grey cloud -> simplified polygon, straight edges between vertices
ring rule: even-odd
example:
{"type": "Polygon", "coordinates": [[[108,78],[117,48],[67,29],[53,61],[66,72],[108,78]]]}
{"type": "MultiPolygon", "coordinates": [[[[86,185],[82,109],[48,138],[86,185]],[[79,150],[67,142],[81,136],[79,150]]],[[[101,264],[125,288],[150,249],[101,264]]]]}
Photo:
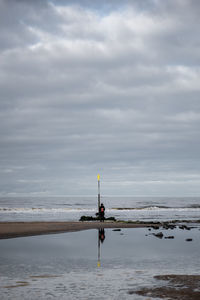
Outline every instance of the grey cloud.
{"type": "Polygon", "coordinates": [[[199,194],[199,128],[200,124],[199,111],[199,49],[198,18],[199,4],[195,1],[133,1],[128,1],[122,6],[120,1],[72,1],[1,1],[2,26],[0,32],[2,37],[0,63],[0,108],[1,124],[0,137],[1,193],[95,194],[96,173],[100,172],[104,179],[105,193],[134,194],[148,195],[193,193],[199,194]]]}

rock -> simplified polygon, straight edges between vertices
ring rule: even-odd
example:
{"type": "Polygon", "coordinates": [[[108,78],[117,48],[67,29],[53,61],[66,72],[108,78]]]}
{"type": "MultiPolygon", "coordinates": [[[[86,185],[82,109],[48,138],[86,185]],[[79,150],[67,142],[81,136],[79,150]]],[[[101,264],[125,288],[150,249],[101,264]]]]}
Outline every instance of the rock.
{"type": "Polygon", "coordinates": [[[170,223],[168,227],[173,230],[174,229],[176,228],[176,225],[171,224],[170,223]]]}
{"type": "MultiPolygon", "coordinates": [[[[81,221],[98,221],[101,219],[98,217],[88,216],[84,216],[84,215],[78,220],[81,221]]],[[[105,221],[115,221],[117,220],[113,217],[107,217],[109,218],[104,218],[105,221]]]]}
{"type": "Polygon", "coordinates": [[[155,225],[154,225],[151,227],[155,230],[158,230],[159,228],[159,226],[155,225]]]}
{"type": "Polygon", "coordinates": [[[169,229],[168,225],[164,225],[163,228],[163,229],[168,230],[169,229]]]}
{"type": "Polygon", "coordinates": [[[179,229],[185,230],[183,229],[187,230],[190,230],[191,228],[185,225],[181,225],[180,224],[179,229]]]}
{"type": "Polygon", "coordinates": [[[163,238],[163,234],[164,233],[160,232],[156,234],[154,232],[153,235],[161,239],[163,238]]]}
{"type": "Polygon", "coordinates": [[[111,231],[121,231],[121,229],[114,229],[111,231]]]}
{"type": "Polygon", "coordinates": [[[164,223],[163,225],[163,229],[169,230],[167,229],[172,229],[172,230],[176,228],[176,225],[172,224],[164,223]]]}
{"type": "Polygon", "coordinates": [[[174,239],[174,236],[166,236],[165,239],[174,239]]]}
{"type": "Polygon", "coordinates": [[[192,238],[188,238],[184,241],[189,241],[187,242],[194,240],[192,238]]]}
{"type": "Polygon", "coordinates": [[[105,220],[110,221],[115,221],[116,223],[116,218],[114,217],[107,217],[109,218],[105,218],[105,220]]]}
{"type": "Polygon", "coordinates": [[[80,216],[82,217],[78,220],[81,221],[91,221],[98,220],[98,218],[95,218],[91,216],[80,216]]]}
{"type": "Polygon", "coordinates": [[[191,230],[191,228],[186,226],[185,227],[186,230],[191,230]]]}

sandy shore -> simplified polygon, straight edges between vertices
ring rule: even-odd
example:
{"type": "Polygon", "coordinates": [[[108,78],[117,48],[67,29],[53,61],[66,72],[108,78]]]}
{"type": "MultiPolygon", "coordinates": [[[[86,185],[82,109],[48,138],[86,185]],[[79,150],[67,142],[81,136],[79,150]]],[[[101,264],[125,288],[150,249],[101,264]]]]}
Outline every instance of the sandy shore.
{"type": "Polygon", "coordinates": [[[105,228],[138,228],[151,226],[153,224],[135,224],[119,222],[62,222],[0,222],[0,239],[28,236],[53,233],[70,232],[84,230],[92,229],[105,228]]]}
{"type": "Polygon", "coordinates": [[[138,291],[129,291],[129,295],[136,294],[137,294],[141,296],[148,296],[148,297],[165,299],[174,300],[199,300],[200,298],[200,289],[199,291],[200,283],[200,275],[173,275],[169,274],[171,275],[160,275],[153,277],[159,280],[162,280],[163,284],[162,286],[156,287],[157,286],[152,287],[144,288],[138,291]],[[163,282],[167,280],[166,284],[163,282]]]}

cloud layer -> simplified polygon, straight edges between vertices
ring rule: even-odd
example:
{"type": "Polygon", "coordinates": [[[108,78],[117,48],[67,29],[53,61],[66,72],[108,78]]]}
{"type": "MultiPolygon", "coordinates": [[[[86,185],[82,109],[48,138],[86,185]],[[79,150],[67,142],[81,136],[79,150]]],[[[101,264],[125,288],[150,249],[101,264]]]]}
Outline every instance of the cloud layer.
{"type": "Polygon", "coordinates": [[[102,176],[102,190],[104,194],[138,195],[200,195],[200,166],[199,162],[200,144],[199,140],[200,120],[200,68],[199,1],[179,0],[126,1],[122,6],[120,1],[11,1],[0,1],[0,92],[0,166],[0,191],[2,195],[12,194],[67,195],[96,194],[96,176],[99,171],[102,176]]]}

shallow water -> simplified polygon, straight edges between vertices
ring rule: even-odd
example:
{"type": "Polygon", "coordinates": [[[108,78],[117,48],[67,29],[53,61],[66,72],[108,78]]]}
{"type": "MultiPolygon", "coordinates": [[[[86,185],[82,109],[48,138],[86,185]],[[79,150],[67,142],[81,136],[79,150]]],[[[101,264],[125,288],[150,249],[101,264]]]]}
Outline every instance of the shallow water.
{"type": "Polygon", "coordinates": [[[144,286],[150,286],[160,284],[153,277],[154,275],[165,274],[199,274],[200,262],[200,256],[199,252],[200,242],[200,229],[196,228],[189,231],[179,229],[171,230],[162,230],[165,236],[170,235],[174,235],[175,239],[171,240],[167,239],[158,239],[150,233],[159,232],[155,230],[150,231],[146,228],[138,229],[123,229],[120,231],[114,231],[111,229],[106,229],[104,233],[105,238],[103,244],[99,239],[99,234],[98,230],[91,230],[71,233],[67,233],[10,239],[4,240],[0,240],[0,299],[51,299],[55,298],[62,299],[146,299],[145,297],[134,295],[129,295],[127,291],[137,289],[144,286]],[[186,242],[185,238],[192,238],[193,242],[186,242]],[[96,266],[100,260],[100,267],[96,266]]]}

